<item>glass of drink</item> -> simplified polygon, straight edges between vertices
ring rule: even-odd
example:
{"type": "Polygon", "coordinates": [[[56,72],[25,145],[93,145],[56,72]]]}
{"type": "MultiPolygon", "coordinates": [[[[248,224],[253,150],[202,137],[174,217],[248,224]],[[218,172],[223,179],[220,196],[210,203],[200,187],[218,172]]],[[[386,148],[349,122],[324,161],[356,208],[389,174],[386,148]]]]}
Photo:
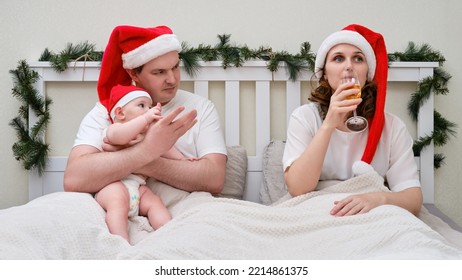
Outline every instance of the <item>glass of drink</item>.
{"type": "MultiPolygon", "coordinates": [[[[356,110],[353,111],[353,116],[347,119],[345,123],[346,127],[352,132],[361,132],[365,130],[368,126],[368,122],[367,121],[364,117],[358,116],[356,110]]],[[[361,85],[356,73],[354,72],[349,76],[345,77],[342,81],[342,83],[354,83],[353,87],[351,88],[359,89],[358,93],[347,97],[347,99],[353,99],[360,98],[361,96],[361,85]]]]}

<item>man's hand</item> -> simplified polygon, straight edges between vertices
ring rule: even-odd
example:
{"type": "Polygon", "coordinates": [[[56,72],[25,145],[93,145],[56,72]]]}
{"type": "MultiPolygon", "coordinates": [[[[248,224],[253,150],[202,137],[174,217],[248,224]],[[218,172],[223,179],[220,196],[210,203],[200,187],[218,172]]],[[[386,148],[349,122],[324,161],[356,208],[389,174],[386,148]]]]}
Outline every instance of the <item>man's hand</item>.
{"type": "Polygon", "coordinates": [[[177,119],[174,119],[184,110],[184,106],[180,106],[157,122],[151,124],[147,131],[143,140],[140,144],[144,147],[146,156],[154,156],[153,160],[160,156],[172,148],[176,141],[197,122],[197,110],[192,110],[177,119]]]}
{"type": "MultiPolygon", "coordinates": [[[[173,146],[177,139],[180,137],[196,123],[197,111],[193,110],[185,114],[181,117],[176,120],[173,120],[184,110],[184,106],[180,106],[174,110],[168,115],[164,117],[158,116],[159,117],[157,122],[152,122],[147,131],[146,134],[150,133],[149,131],[155,130],[155,132],[150,132],[155,134],[161,132],[162,135],[157,136],[158,139],[169,138],[171,137],[176,138],[172,145],[173,146]],[[159,125],[160,127],[151,128],[155,125],[159,125]],[[163,130],[166,133],[162,133],[163,130]]],[[[138,143],[144,140],[144,134],[139,134],[136,139],[132,140],[126,145],[115,145],[112,143],[110,143],[106,137],[103,140],[102,149],[108,152],[112,152],[121,150],[138,143]]],[[[162,140],[154,140],[150,143],[155,143],[155,145],[159,145],[162,140]]],[[[156,110],[157,106],[150,110],[156,110]]],[[[172,141],[166,140],[168,144],[172,141]]]]}

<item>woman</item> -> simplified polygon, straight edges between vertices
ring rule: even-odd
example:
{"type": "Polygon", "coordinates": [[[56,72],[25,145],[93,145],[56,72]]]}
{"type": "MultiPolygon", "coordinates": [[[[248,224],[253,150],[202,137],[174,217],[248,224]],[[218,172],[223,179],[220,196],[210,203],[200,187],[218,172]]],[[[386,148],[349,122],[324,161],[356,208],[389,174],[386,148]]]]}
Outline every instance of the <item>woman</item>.
{"type": "Polygon", "coordinates": [[[418,173],[412,149],[413,141],[404,124],[398,117],[384,111],[388,69],[387,53],[383,37],[379,34],[359,25],[349,25],[342,30],[331,34],[321,45],[317,54],[314,73],[319,80],[319,85],[309,97],[310,103],[297,108],[292,114],[288,127],[287,138],[283,159],[285,180],[290,194],[296,196],[314,191],[320,180],[346,180],[354,176],[353,167],[361,161],[371,165],[385,180],[391,192],[382,192],[352,195],[334,203],[331,214],[337,216],[353,215],[367,212],[376,207],[386,204],[392,204],[406,209],[415,215],[419,213],[422,203],[422,195],[418,173]],[[358,115],[365,117],[369,123],[369,128],[362,132],[356,133],[348,131],[345,122],[356,108],[358,115]],[[352,88],[353,84],[341,82],[344,77],[351,77],[355,71],[362,85],[361,98],[349,99],[350,95],[357,94],[359,90],[352,88]]]}

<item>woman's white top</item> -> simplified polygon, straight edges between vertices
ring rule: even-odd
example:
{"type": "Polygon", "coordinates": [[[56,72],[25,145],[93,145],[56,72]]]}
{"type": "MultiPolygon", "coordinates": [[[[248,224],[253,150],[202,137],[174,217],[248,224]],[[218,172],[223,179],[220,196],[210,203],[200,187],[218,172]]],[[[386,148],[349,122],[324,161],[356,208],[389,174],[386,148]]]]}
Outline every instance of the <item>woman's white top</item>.
{"type": "MultiPolygon", "coordinates": [[[[386,112],[384,128],[371,165],[385,180],[390,190],[397,192],[412,187],[420,187],[419,175],[412,148],[413,140],[402,120],[396,116],[386,112]]],[[[353,163],[361,160],[365,148],[369,130],[358,133],[341,131],[336,129],[332,134],[324,160],[320,180],[347,180],[353,176],[352,169],[353,163]]],[[[323,123],[316,103],[309,103],[296,108],[291,116],[288,127],[286,143],[283,158],[283,167],[285,171],[303,153],[323,123]]]]}

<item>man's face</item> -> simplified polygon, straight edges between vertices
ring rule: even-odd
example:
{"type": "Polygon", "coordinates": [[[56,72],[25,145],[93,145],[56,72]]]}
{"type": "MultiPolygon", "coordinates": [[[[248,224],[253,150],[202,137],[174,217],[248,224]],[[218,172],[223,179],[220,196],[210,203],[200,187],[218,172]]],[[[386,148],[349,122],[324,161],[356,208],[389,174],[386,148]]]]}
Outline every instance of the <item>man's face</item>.
{"type": "Polygon", "coordinates": [[[179,64],[180,62],[178,52],[173,51],[158,57],[146,63],[140,73],[136,73],[132,70],[132,78],[136,83],[136,85],[146,90],[150,95],[154,104],[159,102],[164,105],[174,98],[179,86],[180,78],[180,71],[179,64]]]}

